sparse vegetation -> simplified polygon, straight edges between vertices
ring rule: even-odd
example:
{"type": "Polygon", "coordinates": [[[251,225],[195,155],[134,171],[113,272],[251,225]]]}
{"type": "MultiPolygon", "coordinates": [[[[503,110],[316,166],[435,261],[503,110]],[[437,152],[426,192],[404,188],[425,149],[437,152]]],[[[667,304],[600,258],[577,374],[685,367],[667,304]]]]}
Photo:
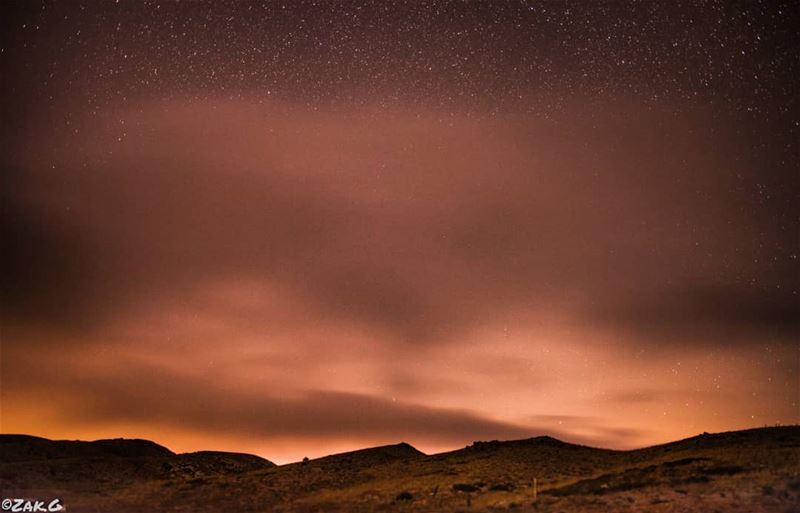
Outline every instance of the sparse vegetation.
{"type": "Polygon", "coordinates": [[[413,494],[407,491],[403,491],[395,497],[395,501],[409,501],[413,500],[413,494]]]}
{"type": "Polygon", "coordinates": [[[113,444],[97,447],[85,444],[77,447],[46,441],[0,437],[0,488],[4,493],[31,494],[30,490],[45,491],[63,497],[70,511],[144,512],[149,511],[215,511],[304,513],[314,511],[360,513],[417,511],[443,513],[504,511],[586,513],[657,511],[762,513],[790,511],[800,500],[800,483],[795,474],[800,465],[800,427],[783,427],[696,437],[676,443],[633,451],[612,451],[567,444],[547,437],[511,442],[480,442],[458,451],[427,457],[406,443],[364,450],[276,467],[261,458],[225,453],[196,453],[178,456],[154,444],[120,444],[132,450],[133,457],[113,444]],[[538,483],[538,498],[534,494],[534,477],[538,483]],[[90,456],[81,459],[81,450],[90,456]]]}

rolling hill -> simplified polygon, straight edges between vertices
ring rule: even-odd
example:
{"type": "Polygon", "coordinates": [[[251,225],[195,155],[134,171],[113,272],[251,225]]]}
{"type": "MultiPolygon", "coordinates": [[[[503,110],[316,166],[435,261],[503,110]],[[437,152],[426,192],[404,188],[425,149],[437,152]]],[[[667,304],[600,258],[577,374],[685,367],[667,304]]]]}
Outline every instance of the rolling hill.
{"type": "Polygon", "coordinates": [[[405,443],[361,450],[280,466],[253,455],[212,452],[176,454],[152,442],[141,440],[104,440],[93,442],[54,441],[21,435],[0,435],[0,491],[4,497],[62,497],[69,511],[137,512],[176,511],[366,512],[381,511],[496,511],[501,510],[567,512],[645,511],[680,512],[799,512],[800,496],[800,427],[789,426],[702,435],[663,445],[629,451],[608,450],[566,443],[546,436],[523,440],[476,442],[462,449],[428,456],[405,443]]]}

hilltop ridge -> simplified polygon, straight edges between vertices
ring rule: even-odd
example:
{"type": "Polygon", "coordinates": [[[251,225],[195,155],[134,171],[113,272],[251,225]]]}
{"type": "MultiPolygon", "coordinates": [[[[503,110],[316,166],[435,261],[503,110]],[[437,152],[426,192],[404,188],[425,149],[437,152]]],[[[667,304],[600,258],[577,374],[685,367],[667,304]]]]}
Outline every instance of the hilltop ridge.
{"type": "Polygon", "coordinates": [[[400,443],[366,448],[325,456],[311,460],[318,463],[353,464],[361,465],[366,464],[374,464],[385,463],[409,458],[426,457],[427,455],[405,442],[400,443]]]}

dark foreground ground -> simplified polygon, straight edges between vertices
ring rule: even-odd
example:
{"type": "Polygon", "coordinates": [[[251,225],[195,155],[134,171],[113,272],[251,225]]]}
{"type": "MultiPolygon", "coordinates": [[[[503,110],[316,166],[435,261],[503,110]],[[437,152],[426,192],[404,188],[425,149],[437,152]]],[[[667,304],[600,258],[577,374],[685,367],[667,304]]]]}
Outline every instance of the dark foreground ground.
{"type": "Polygon", "coordinates": [[[154,512],[158,511],[215,512],[437,512],[513,510],[523,512],[704,512],[781,513],[800,512],[800,426],[789,426],[705,435],[663,445],[632,451],[613,451],[569,444],[547,437],[505,442],[478,442],[461,450],[428,456],[405,444],[363,450],[280,467],[255,456],[230,453],[204,452],[178,455],[154,443],[141,440],[113,440],[90,442],[53,441],[21,435],[0,435],[0,498],[62,498],[68,512],[154,512]]]}

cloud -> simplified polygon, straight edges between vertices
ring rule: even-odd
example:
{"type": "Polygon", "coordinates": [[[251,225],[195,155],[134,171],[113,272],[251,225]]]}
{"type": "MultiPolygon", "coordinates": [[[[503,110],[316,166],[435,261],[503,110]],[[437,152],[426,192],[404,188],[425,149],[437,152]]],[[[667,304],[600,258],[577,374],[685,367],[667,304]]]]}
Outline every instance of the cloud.
{"type": "Polygon", "coordinates": [[[28,398],[42,392],[51,398],[50,418],[61,424],[77,426],[126,425],[147,425],[148,429],[170,433],[199,433],[205,436],[248,439],[250,444],[290,439],[307,446],[308,441],[368,440],[374,443],[393,443],[403,441],[434,447],[460,447],[476,440],[521,439],[547,434],[564,440],[601,446],[629,446],[644,435],[644,431],[631,428],[607,428],[594,417],[537,415],[521,423],[495,420],[468,409],[442,408],[360,393],[319,390],[256,390],[229,379],[214,381],[195,373],[175,372],[158,366],[117,362],[100,367],[76,369],[70,366],[58,370],[37,364],[7,369],[6,384],[14,388],[23,376],[38,375],[37,379],[27,383],[23,395],[28,398]]]}
{"type": "Polygon", "coordinates": [[[685,284],[680,287],[668,287],[632,298],[621,298],[617,301],[602,305],[586,316],[621,332],[628,330],[638,339],[648,337],[659,340],[672,340],[684,338],[699,339],[713,345],[746,344],[755,340],[764,340],[793,345],[800,336],[800,299],[788,274],[782,288],[749,284],[714,284],[710,282],[685,284]]]}
{"type": "Polygon", "coordinates": [[[57,414],[61,421],[71,421],[78,424],[107,423],[137,424],[145,423],[166,428],[214,434],[218,436],[241,436],[256,440],[267,440],[283,438],[302,439],[359,439],[393,441],[408,440],[449,444],[465,443],[474,439],[492,438],[513,439],[535,435],[531,428],[486,418],[471,411],[431,407],[363,394],[337,391],[312,390],[288,391],[281,393],[243,388],[229,383],[214,383],[198,376],[177,374],[157,367],[132,365],[125,368],[106,369],[93,375],[75,374],[60,383],[61,407],[57,414]]]}
{"type": "Polygon", "coordinates": [[[91,265],[91,242],[71,224],[67,216],[41,208],[37,203],[36,193],[24,179],[24,171],[11,171],[0,176],[0,204],[2,208],[0,219],[0,234],[8,250],[2,252],[2,286],[0,290],[0,301],[5,319],[47,325],[72,326],[81,324],[82,318],[79,313],[87,308],[94,308],[94,303],[84,304],[80,295],[69,292],[84,290],[92,278],[91,265]]]}
{"type": "MultiPolygon", "coordinates": [[[[14,139],[4,184],[3,238],[13,242],[3,254],[3,397],[40,390],[39,402],[4,404],[4,425],[40,426],[48,408],[57,412],[49,423],[65,433],[77,426],[162,426],[182,441],[190,430],[247,438],[299,436],[307,442],[361,436],[358,443],[427,440],[438,448],[455,447],[479,438],[518,438],[542,433],[595,445],[630,446],[632,440],[658,441],[684,434],[690,423],[747,425],[754,417],[745,403],[721,417],[702,405],[676,400],[658,434],[641,429],[651,421],[648,403],[602,402],[595,397],[615,387],[637,390],[653,375],[684,391],[692,381],[711,387],[723,369],[745,372],[764,394],[790,388],[797,369],[785,342],[757,366],[749,362],[765,344],[792,340],[797,282],[784,228],[767,223],[785,199],[746,208],[748,186],[781,174],[726,157],[738,139],[723,129],[709,131],[706,119],[612,104],[568,108],[550,119],[536,116],[367,107],[321,111],[281,102],[257,107],[250,101],[175,99],[139,102],[72,120],[71,131],[44,124],[14,139]],[[15,370],[35,355],[65,360],[51,381],[15,370]],[[706,371],[674,377],[671,367],[711,354],[706,371]],[[573,415],[568,427],[553,419],[517,421],[527,415],[573,415]],[[723,360],[713,354],[734,340],[738,351],[723,360]],[[214,372],[214,383],[193,376],[214,372]]],[[[788,401],[763,401],[759,419],[785,419],[788,401]]],[[[746,395],[745,382],[733,383],[722,383],[746,395]]]]}
{"type": "MultiPolygon", "coordinates": [[[[685,127],[702,128],[702,119],[674,120],[660,113],[603,112],[603,126],[588,122],[579,110],[556,119],[456,115],[444,121],[433,113],[363,108],[355,112],[314,112],[295,105],[276,104],[256,109],[239,102],[152,102],[79,121],[78,135],[56,131],[26,138],[13,156],[15,166],[7,179],[14,191],[3,233],[15,242],[4,257],[5,275],[12,277],[3,292],[8,323],[61,323],[66,327],[103,332],[116,320],[196,300],[211,282],[246,281],[284,289],[299,298],[306,316],[361,326],[387,343],[432,344],[455,341],[467,332],[511,312],[525,311],[531,318],[560,317],[579,323],[650,329],[664,323],[679,334],[704,322],[716,327],[737,326],[749,315],[755,328],[779,325],[792,331],[796,284],[783,260],[765,270],[751,262],[758,242],[747,239],[747,220],[733,206],[738,196],[719,192],[735,177],[721,153],[704,149],[712,142],[729,146],[734,140],[685,134],[685,127]],[[785,294],[728,283],[730,275],[761,280],[766,288],[783,281],[785,294]],[[723,279],[707,270],[721,260],[730,268],[723,279]]],[[[637,333],[637,342],[647,344],[646,333],[637,333]]],[[[267,322],[270,311],[253,314],[267,322]]],[[[766,229],[761,237],[782,238],[766,229]]]]}

